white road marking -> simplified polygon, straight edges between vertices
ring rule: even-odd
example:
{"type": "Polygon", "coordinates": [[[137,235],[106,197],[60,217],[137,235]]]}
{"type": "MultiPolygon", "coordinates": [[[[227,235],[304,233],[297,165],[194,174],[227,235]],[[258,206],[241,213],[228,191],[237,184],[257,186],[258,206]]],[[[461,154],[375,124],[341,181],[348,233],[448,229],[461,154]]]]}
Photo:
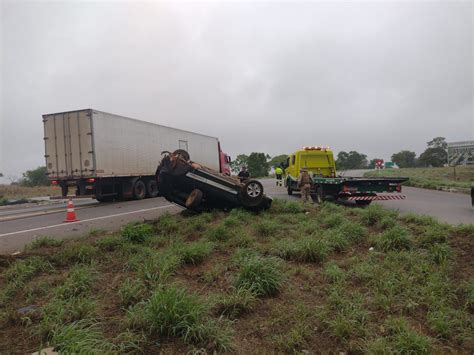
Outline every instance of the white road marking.
{"type": "Polygon", "coordinates": [[[139,210],[127,212],[111,215],[87,219],[74,222],[64,223],[48,226],[19,231],[2,234],[0,234],[0,237],[35,231],[54,228],[63,226],[67,226],[75,224],[104,219],[121,216],[136,213],[144,212],[159,209],[167,208],[175,206],[180,207],[176,205],[170,204],[168,205],[139,210]]]}

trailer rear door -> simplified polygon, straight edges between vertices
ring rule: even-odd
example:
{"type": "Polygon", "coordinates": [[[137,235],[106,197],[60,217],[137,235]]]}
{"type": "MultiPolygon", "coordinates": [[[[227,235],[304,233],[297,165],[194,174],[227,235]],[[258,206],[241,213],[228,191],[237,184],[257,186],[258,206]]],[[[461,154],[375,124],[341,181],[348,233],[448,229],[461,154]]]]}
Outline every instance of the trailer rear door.
{"type": "Polygon", "coordinates": [[[92,123],[90,110],[77,111],[61,113],[43,116],[46,166],[50,178],[76,178],[93,175],[94,171],[94,157],[92,135],[92,123]]]}

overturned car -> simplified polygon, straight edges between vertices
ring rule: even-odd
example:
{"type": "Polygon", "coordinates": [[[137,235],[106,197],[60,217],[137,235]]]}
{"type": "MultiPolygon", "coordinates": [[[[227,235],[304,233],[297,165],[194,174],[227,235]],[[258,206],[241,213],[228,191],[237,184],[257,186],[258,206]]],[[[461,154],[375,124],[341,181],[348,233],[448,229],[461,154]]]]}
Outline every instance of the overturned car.
{"type": "Polygon", "coordinates": [[[168,152],[162,152],[162,159],[156,171],[156,178],[160,194],[168,200],[191,210],[200,212],[217,208],[226,210],[238,207],[243,207],[247,209],[256,211],[270,208],[272,199],[264,194],[263,186],[259,181],[251,179],[241,182],[236,178],[224,175],[191,161],[188,153],[183,150],[178,150],[172,153],[168,152]]]}

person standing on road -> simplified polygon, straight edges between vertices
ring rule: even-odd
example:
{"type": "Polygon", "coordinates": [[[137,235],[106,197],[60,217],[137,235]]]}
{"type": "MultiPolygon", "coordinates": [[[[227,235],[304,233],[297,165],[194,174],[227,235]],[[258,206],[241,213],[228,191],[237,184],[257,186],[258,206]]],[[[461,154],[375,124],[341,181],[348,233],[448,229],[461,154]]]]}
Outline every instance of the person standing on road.
{"type": "Polygon", "coordinates": [[[247,170],[246,166],[242,166],[241,170],[238,174],[238,179],[239,177],[240,182],[243,182],[249,179],[250,177],[250,175],[248,171],[247,170]]]}
{"type": "Polygon", "coordinates": [[[276,184],[276,186],[283,186],[283,182],[282,178],[283,172],[282,168],[278,166],[275,170],[276,184]]]}
{"type": "Polygon", "coordinates": [[[310,201],[311,180],[311,178],[309,174],[306,170],[307,169],[301,169],[300,171],[300,175],[298,179],[298,186],[300,189],[302,201],[305,203],[310,201]]]}

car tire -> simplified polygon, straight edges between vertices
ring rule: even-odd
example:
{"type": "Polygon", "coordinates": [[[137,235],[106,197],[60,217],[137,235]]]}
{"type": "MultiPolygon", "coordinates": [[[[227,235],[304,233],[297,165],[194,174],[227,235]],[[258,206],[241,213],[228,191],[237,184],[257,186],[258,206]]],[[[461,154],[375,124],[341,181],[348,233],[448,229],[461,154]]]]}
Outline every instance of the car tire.
{"type": "Polygon", "coordinates": [[[153,180],[149,180],[146,185],[146,197],[151,198],[157,197],[158,195],[158,189],[156,180],[152,179],[153,180]]]}
{"type": "Polygon", "coordinates": [[[133,198],[136,200],[141,200],[145,198],[146,196],[146,187],[143,181],[141,180],[137,180],[134,185],[133,190],[133,198]]]}
{"type": "Polygon", "coordinates": [[[247,180],[244,184],[241,191],[242,203],[244,206],[251,207],[256,206],[260,204],[263,198],[264,194],[263,185],[259,181],[255,180],[247,180]]]}
{"type": "Polygon", "coordinates": [[[189,195],[185,203],[186,208],[191,209],[195,209],[201,203],[203,196],[203,195],[202,191],[198,189],[194,189],[189,195]]]}

